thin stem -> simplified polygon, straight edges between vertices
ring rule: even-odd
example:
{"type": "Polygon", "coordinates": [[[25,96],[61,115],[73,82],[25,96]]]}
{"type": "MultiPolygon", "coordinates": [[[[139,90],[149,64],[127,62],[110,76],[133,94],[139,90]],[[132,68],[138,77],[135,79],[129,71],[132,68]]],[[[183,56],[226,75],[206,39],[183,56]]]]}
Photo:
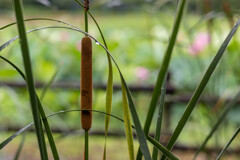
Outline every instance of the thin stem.
{"type": "Polygon", "coordinates": [[[84,159],[87,160],[88,160],[88,136],[89,138],[88,132],[89,131],[85,130],[85,146],[84,159]]]}
{"type": "MultiPolygon", "coordinates": [[[[89,0],[84,0],[84,5],[85,11],[84,9],[85,15],[85,32],[89,33],[88,32],[88,14],[89,4],[89,0]]],[[[88,141],[89,135],[88,134],[88,130],[85,130],[85,146],[84,159],[87,160],[88,160],[88,141]]],[[[87,36],[86,33],[85,36],[87,36]]]]}
{"type": "Polygon", "coordinates": [[[86,9],[85,12],[85,32],[88,32],[88,13],[86,9]]]}
{"type": "MultiPolygon", "coordinates": [[[[88,16],[89,4],[89,0],[84,0],[84,5],[85,19],[85,32],[89,33],[88,32],[88,16]]],[[[87,36],[87,35],[86,34],[86,36],[87,36]]]]}

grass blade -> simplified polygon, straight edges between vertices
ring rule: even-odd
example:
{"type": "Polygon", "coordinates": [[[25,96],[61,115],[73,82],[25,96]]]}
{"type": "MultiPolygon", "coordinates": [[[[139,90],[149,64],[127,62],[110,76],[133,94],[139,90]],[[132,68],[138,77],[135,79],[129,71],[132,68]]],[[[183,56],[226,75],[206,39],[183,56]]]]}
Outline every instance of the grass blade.
{"type": "MultiPolygon", "coordinates": [[[[38,97],[38,96],[35,91],[35,93],[37,98],[37,100],[38,106],[40,114],[41,114],[43,123],[45,128],[48,139],[52,152],[53,156],[55,160],[59,160],[59,156],[58,153],[53,137],[49,124],[46,118],[46,115],[44,111],[41,103],[39,98],[38,97]]],[[[7,59],[1,56],[0,57],[0,58],[9,64],[20,74],[22,78],[26,81],[26,80],[25,76],[26,77],[22,71],[13,63],[7,59]]],[[[55,77],[55,73],[54,76],[52,77],[55,77]]],[[[42,96],[43,98],[43,95],[42,96]]]]}
{"type": "MultiPolygon", "coordinates": [[[[179,0],[178,3],[178,7],[176,16],[172,32],[166,51],[164,55],[163,62],[162,62],[160,70],[158,74],[157,80],[153,93],[148,111],[146,119],[144,126],[144,133],[147,135],[149,132],[149,128],[150,128],[153,116],[157,103],[157,101],[161,93],[161,88],[163,83],[164,77],[168,69],[174,45],[175,45],[176,40],[178,32],[182,18],[186,4],[186,1],[188,0],[179,0]]],[[[137,158],[137,160],[140,160],[142,156],[142,155],[139,149],[138,151],[137,158]]]]}
{"type": "MultiPolygon", "coordinates": [[[[182,116],[169,141],[167,145],[167,147],[170,151],[172,149],[177,139],[191,114],[200,97],[212,74],[220,60],[229,43],[233,36],[236,32],[238,28],[240,23],[240,19],[239,19],[226,38],[220,48],[209,66],[206,71],[202,79],[192,96],[182,116]]],[[[163,156],[161,160],[165,160],[165,156],[163,156]]]]}
{"type": "Polygon", "coordinates": [[[30,56],[29,51],[27,39],[25,31],[25,27],[23,19],[22,4],[20,0],[13,0],[13,5],[17,22],[18,29],[20,40],[22,54],[24,66],[26,74],[27,86],[29,93],[31,105],[32,112],[38,141],[41,157],[43,159],[48,159],[46,145],[45,146],[44,134],[42,134],[42,128],[37,105],[37,100],[35,94],[35,88],[32,71],[31,64],[30,56]]]}
{"type": "Polygon", "coordinates": [[[128,105],[126,91],[125,87],[124,86],[122,82],[122,98],[124,119],[125,123],[124,122],[125,126],[125,133],[127,138],[128,146],[129,158],[130,160],[134,160],[134,152],[133,137],[131,124],[130,115],[128,107],[128,105]]]}
{"type": "MultiPolygon", "coordinates": [[[[111,113],[112,104],[113,88],[113,75],[112,64],[110,56],[107,53],[108,65],[109,70],[108,73],[108,79],[106,93],[106,113],[111,113]]],[[[105,160],[106,158],[106,140],[108,129],[110,118],[110,116],[106,115],[105,118],[105,140],[104,151],[104,155],[103,159],[105,160]]],[[[106,48],[108,49],[107,44],[104,37],[100,27],[95,19],[92,14],[88,11],[88,13],[89,13],[91,17],[94,21],[101,35],[103,41],[106,48]]]]}
{"type": "Polygon", "coordinates": [[[207,143],[212,136],[216,131],[220,125],[221,124],[228,113],[236,104],[238,100],[240,97],[240,91],[238,91],[238,92],[232,100],[227,104],[225,109],[220,116],[214,126],[213,126],[211,130],[207,136],[204,141],[196,152],[194,156],[194,159],[196,159],[196,158],[200,152],[204,149],[207,143]]]}
{"type": "MultiPolygon", "coordinates": [[[[158,142],[160,141],[160,137],[161,129],[162,121],[163,113],[164,103],[166,91],[167,79],[167,75],[166,73],[165,78],[163,84],[163,85],[160,97],[159,109],[157,123],[156,128],[155,135],[154,139],[158,142]]],[[[158,150],[155,146],[153,149],[152,156],[152,160],[157,160],[158,154],[158,150]]]]}
{"type": "Polygon", "coordinates": [[[239,126],[232,137],[227,144],[220,153],[216,159],[217,160],[219,160],[224,153],[230,145],[232,142],[236,137],[239,133],[240,131],[240,126],[239,126]]]}
{"type": "Polygon", "coordinates": [[[25,140],[25,134],[23,134],[22,139],[19,146],[15,156],[14,159],[14,160],[18,160],[23,147],[25,140]]]}
{"type": "Polygon", "coordinates": [[[119,68],[118,67],[121,80],[123,82],[121,82],[126,90],[127,95],[129,104],[129,106],[134,123],[138,139],[140,147],[140,149],[145,159],[146,160],[150,160],[151,158],[149,149],[147,145],[146,138],[142,128],[140,122],[135,106],[129,89],[121,73],[119,68]]]}
{"type": "MultiPolygon", "coordinates": [[[[111,60],[108,54],[107,54],[109,69],[108,75],[108,79],[106,93],[106,113],[111,113],[112,103],[113,87],[113,73],[111,60]]],[[[105,141],[104,148],[103,159],[106,160],[106,143],[108,128],[109,126],[110,116],[106,115],[105,118],[105,141]]],[[[105,47],[107,47],[106,44],[105,47]]]]}

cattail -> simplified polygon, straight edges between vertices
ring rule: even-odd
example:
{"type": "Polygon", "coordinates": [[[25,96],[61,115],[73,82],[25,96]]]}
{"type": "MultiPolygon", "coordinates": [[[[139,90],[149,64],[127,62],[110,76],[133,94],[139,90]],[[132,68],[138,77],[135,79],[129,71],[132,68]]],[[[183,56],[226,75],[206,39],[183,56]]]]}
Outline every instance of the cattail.
{"type": "MultiPolygon", "coordinates": [[[[81,45],[81,109],[84,110],[91,110],[92,108],[92,87],[93,89],[92,80],[92,43],[90,38],[86,36],[82,38],[81,45]]],[[[82,128],[87,131],[90,130],[92,123],[92,112],[90,111],[82,111],[81,114],[81,120],[82,128]]]]}

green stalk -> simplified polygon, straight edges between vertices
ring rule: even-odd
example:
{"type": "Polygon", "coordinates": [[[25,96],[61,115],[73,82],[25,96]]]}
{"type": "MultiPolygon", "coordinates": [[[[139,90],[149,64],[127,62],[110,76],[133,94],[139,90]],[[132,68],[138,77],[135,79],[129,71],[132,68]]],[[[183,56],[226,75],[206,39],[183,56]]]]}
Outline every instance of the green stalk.
{"type": "MultiPolygon", "coordinates": [[[[157,123],[156,128],[155,135],[154,139],[158,142],[160,142],[160,138],[161,130],[162,120],[164,107],[164,103],[166,91],[167,79],[167,75],[166,73],[165,77],[161,93],[159,105],[159,109],[157,123]]],[[[152,156],[152,160],[157,160],[158,154],[158,150],[155,146],[153,149],[152,156]]]]}
{"type": "MultiPolygon", "coordinates": [[[[85,18],[85,32],[88,33],[88,9],[90,8],[87,7],[89,2],[88,0],[84,0],[86,6],[85,7],[84,13],[85,17],[84,20],[85,18]]],[[[84,155],[84,159],[86,160],[90,159],[88,157],[88,145],[89,141],[88,143],[89,135],[87,130],[85,130],[85,148],[84,155]]],[[[87,34],[84,35],[87,36],[87,34]]]]}
{"type": "MultiPolygon", "coordinates": [[[[159,70],[157,81],[155,86],[150,104],[147,115],[144,127],[144,131],[145,135],[148,135],[152,120],[155,110],[157,103],[157,101],[161,93],[161,88],[163,83],[164,77],[168,69],[172,53],[176,40],[178,32],[182,18],[186,4],[186,1],[188,0],[179,0],[178,5],[177,13],[175,19],[171,36],[168,44],[167,49],[164,55],[163,61],[161,65],[160,72],[159,70]]],[[[141,160],[142,156],[140,149],[139,148],[137,155],[137,160],[141,160]]]]}
{"type": "Polygon", "coordinates": [[[31,64],[30,56],[29,51],[27,39],[25,31],[24,19],[23,17],[22,4],[20,0],[13,0],[13,6],[15,11],[16,21],[17,19],[17,24],[20,40],[22,54],[24,66],[26,74],[27,86],[30,98],[32,112],[38,141],[39,149],[40,149],[41,159],[47,160],[48,159],[46,145],[45,146],[44,134],[42,134],[42,128],[38,110],[37,101],[35,93],[35,88],[32,71],[31,64]]]}
{"type": "MultiPolygon", "coordinates": [[[[192,96],[182,116],[169,141],[167,145],[167,147],[170,151],[172,149],[177,139],[188,120],[201,95],[209,80],[212,74],[220,60],[229,43],[233,36],[236,32],[240,24],[240,19],[239,19],[226,38],[220,48],[209,66],[206,71],[202,79],[192,96]]],[[[161,160],[165,160],[167,158],[164,156],[162,156],[161,160]]]]}
{"type": "MultiPolygon", "coordinates": [[[[106,113],[110,114],[111,113],[112,103],[113,85],[113,75],[112,64],[110,56],[109,56],[107,52],[108,66],[109,70],[108,75],[107,87],[106,92],[106,113]]],[[[107,134],[110,120],[110,116],[106,115],[105,118],[105,140],[103,156],[103,160],[106,160],[106,148],[107,134]]],[[[88,13],[91,17],[96,25],[98,29],[102,39],[105,47],[108,49],[108,47],[105,39],[101,29],[98,23],[94,17],[88,9],[88,13]]],[[[80,6],[84,8],[84,6],[79,0],[75,0],[80,6]]],[[[86,11],[85,13],[85,18],[86,16],[86,11]]]]}
{"type": "Polygon", "coordinates": [[[89,135],[87,130],[85,130],[85,146],[84,159],[87,160],[88,160],[88,141],[89,135]]]}
{"type": "Polygon", "coordinates": [[[89,11],[85,10],[85,32],[88,32],[88,12],[89,11]]]}

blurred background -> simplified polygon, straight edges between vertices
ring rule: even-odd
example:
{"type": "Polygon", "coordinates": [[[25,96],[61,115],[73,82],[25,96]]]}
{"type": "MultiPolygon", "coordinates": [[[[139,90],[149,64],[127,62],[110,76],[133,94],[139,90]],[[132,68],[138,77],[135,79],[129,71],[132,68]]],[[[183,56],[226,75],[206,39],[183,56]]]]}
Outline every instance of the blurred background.
{"type": "MultiPolygon", "coordinates": [[[[177,0],[90,0],[90,10],[98,22],[103,32],[110,51],[117,62],[132,92],[140,119],[143,125],[153,89],[172,27],[177,4],[177,0]]],[[[187,10],[182,22],[170,66],[164,115],[164,122],[162,132],[161,142],[165,145],[182,114],[191,96],[201,79],[208,65],[220,47],[223,41],[238,18],[240,5],[239,0],[190,0],[187,10]]],[[[80,44],[83,34],[72,31],[61,29],[46,29],[28,34],[34,75],[38,94],[42,95],[42,102],[47,115],[62,110],[80,109],[80,44]],[[54,81],[45,94],[44,87],[52,80],[54,81]]],[[[240,74],[240,33],[238,32],[229,45],[224,56],[204,91],[203,95],[179,139],[173,152],[182,159],[192,159],[196,150],[202,143],[228,102],[239,90],[240,74]]],[[[32,121],[28,95],[23,78],[9,65],[0,59],[0,138],[1,142],[15,132],[28,124],[32,121]]],[[[58,150],[62,159],[78,159],[83,155],[84,135],[80,125],[80,112],[72,112],[48,118],[54,133],[58,150]]],[[[25,18],[51,18],[68,22],[84,30],[84,9],[73,0],[23,0],[25,18]]],[[[93,42],[93,75],[94,91],[93,108],[105,112],[105,91],[108,75],[108,66],[106,53],[99,44],[93,42]]],[[[240,121],[239,102],[228,114],[218,131],[209,142],[204,153],[200,154],[199,159],[206,160],[215,158],[231,137],[240,121]]],[[[124,137],[124,124],[111,118],[107,145],[108,159],[119,160],[128,159],[127,143],[124,137]]],[[[104,138],[104,115],[93,113],[93,126],[90,132],[90,159],[98,159],[103,156],[104,138]]],[[[19,159],[38,159],[39,155],[36,138],[33,132],[33,127],[26,132],[26,139],[19,159]]],[[[114,65],[114,85],[112,114],[123,118],[120,79],[116,68],[114,65]]],[[[1,52],[1,55],[7,58],[23,70],[22,59],[18,39],[1,52]]],[[[0,0],[0,27],[15,21],[11,0],[0,0]]],[[[22,140],[22,136],[19,136],[0,152],[0,159],[13,159],[22,140]]],[[[62,22],[36,21],[26,22],[27,30],[41,27],[54,26],[65,26],[62,22]]],[[[15,26],[0,31],[0,46],[18,34],[15,26]]],[[[224,159],[237,159],[240,150],[239,139],[234,141],[224,159]]],[[[102,42],[101,37],[93,21],[89,17],[89,33],[102,42]]],[[[153,135],[157,119],[156,113],[152,124],[150,134],[153,135]]],[[[135,146],[137,151],[137,140],[135,146]]]]}

